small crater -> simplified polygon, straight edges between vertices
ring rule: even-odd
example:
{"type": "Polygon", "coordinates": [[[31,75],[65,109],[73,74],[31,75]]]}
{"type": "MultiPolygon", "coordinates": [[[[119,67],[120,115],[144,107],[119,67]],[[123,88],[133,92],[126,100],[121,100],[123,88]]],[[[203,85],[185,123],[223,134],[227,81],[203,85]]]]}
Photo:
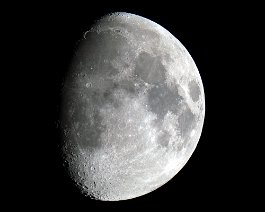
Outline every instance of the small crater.
{"type": "Polygon", "coordinates": [[[87,88],[92,87],[92,83],[91,82],[87,82],[89,83],[85,83],[87,84],[85,85],[87,88]]]}
{"type": "Polygon", "coordinates": [[[122,31],[120,29],[116,29],[114,30],[116,33],[120,33],[122,31]]]}

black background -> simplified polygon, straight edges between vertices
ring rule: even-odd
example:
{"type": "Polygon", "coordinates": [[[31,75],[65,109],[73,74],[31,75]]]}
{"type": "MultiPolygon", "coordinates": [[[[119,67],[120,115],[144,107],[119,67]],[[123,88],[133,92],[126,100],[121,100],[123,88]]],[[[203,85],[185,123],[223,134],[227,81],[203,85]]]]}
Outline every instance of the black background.
{"type": "Polygon", "coordinates": [[[150,209],[171,210],[209,209],[213,210],[237,208],[249,206],[253,207],[260,201],[252,191],[257,188],[249,176],[255,174],[248,156],[248,146],[253,137],[247,134],[246,126],[248,122],[247,104],[251,95],[246,79],[251,80],[251,75],[246,73],[256,70],[249,67],[247,62],[254,52],[250,50],[254,45],[256,33],[255,29],[261,27],[258,22],[260,14],[256,5],[223,3],[200,3],[171,1],[101,1],[95,2],[85,1],[79,4],[72,2],[59,4],[49,3],[40,3],[16,4],[9,6],[10,12],[6,15],[8,22],[11,51],[10,55],[13,59],[10,65],[13,85],[8,90],[14,94],[7,96],[16,103],[11,105],[15,112],[14,117],[16,123],[12,122],[11,145],[14,145],[16,166],[11,168],[16,173],[12,184],[15,188],[9,196],[17,199],[15,207],[76,210],[121,209],[125,210],[146,208],[150,209]],[[112,202],[104,202],[91,200],[81,195],[69,179],[63,169],[58,147],[60,140],[57,121],[59,117],[60,93],[63,79],[68,68],[78,42],[82,35],[95,20],[108,13],[117,11],[133,13],[147,18],[159,24],[171,32],[185,46],[192,56],[199,70],[204,85],[206,102],[206,113],[203,131],[198,145],[193,155],[186,165],[172,180],[152,193],[128,201],[112,202]]]}

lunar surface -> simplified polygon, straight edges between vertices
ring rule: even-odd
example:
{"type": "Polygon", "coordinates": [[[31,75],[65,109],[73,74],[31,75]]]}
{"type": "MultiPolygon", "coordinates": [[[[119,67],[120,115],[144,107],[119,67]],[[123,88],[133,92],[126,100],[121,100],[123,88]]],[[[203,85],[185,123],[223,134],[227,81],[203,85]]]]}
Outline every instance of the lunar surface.
{"type": "Polygon", "coordinates": [[[182,44],[168,31],[156,23],[140,16],[126,13],[113,13],[105,16],[99,20],[83,35],[64,83],[62,101],[61,126],[63,138],[63,156],[71,177],[79,188],[82,193],[95,199],[106,201],[116,201],[130,199],[144,195],[162,186],[175,176],[190,158],[196,147],[202,131],[205,112],[205,103],[203,86],[199,72],[191,56],[182,44]]]}

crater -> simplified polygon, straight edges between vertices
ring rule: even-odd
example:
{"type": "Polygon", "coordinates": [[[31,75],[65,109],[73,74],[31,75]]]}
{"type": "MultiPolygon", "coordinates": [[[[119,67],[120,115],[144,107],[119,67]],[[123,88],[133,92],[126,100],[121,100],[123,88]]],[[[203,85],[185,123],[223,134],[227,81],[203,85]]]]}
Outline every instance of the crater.
{"type": "Polygon", "coordinates": [[[177,90],[173,90],[169,89],[164,83],[158,85],[151,88],[148,94],[148,102],[152,112],[156,114],[159,119],[162,120],[169,110],[170,111],[174,113],[177,114],[180,108],[179,104],[183,99],[183,97],[179,95],[177,90]]]}
{"type": "Polygon", "coordinates": [[[162,66],[161,59],[158,57],[154,57],[149,54],[145,52],[142,52],[138,57],[136,62],[135,73],[138,76],[144,81],[147,83],[153,84],[163,82],[165,81],[165,74],[166,70],[163,65],[162,66]]]}
{"type": "Polygon", "coordinates": [[[195,102],[199,100],[200,91],[200,88],[196,81],[195,80],[191,80],[193,81],[190,81],[188,85],[189,89],[190,93],[189,91],[191,97],[194,103],[195,102]]]}

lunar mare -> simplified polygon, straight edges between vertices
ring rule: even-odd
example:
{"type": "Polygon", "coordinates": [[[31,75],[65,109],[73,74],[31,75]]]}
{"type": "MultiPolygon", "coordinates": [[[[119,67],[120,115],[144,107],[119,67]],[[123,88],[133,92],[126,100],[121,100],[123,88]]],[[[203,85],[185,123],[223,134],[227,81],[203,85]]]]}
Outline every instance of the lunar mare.
{"type": "Polygon", "coordinates": [[[85,33],[73,60],[72,66],[66,78],[63,90],[61,125],[63,136],[63,153],[71,175],[73,179],[81,188],[84,193],[96,199],[107,201],[114,201],[130,199],[146,194],[160,187],[174,177],[186,163],[194,151],[199,140],[203,125],[205,110],[204,90],[199,72],[191,56],[182,44],[168,31],[154,22],[142,17],[127,13],[115,13],[105,16],[96,22],[90,30],[85,33]]]}

